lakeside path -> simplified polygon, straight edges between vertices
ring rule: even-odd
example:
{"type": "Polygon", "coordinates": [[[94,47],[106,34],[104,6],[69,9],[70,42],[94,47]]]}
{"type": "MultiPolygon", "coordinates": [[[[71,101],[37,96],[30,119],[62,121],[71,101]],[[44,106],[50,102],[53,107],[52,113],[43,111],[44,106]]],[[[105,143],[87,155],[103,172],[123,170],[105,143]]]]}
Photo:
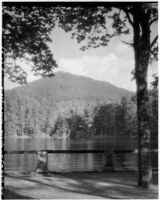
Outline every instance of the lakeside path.
{"type": "Polygon", "coordinates": [[[146,189],[137,187],[137,173],[133,172],[83,172],[61,173],[51,173],[40,175],[34,173],[30,174],[26,174],[11,172],[7,172],[4,177],[4,199],[100,199],[98,198],[107,199],[154,199],[158,198],[158,173],[154,171],[153,180],[154,185],[152,189],[146,189]]]}

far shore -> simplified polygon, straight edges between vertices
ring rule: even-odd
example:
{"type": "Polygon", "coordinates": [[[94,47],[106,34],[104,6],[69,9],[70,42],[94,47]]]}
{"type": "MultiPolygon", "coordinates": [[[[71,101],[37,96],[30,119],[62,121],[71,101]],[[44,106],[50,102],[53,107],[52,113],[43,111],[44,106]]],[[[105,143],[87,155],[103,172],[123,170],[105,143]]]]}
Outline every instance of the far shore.
{"type": "Polygon", "coordinates": [[[20,138],[24,139],[27,138],[25,139],[34,138],[54,138],[48,135],[46,135],[42,134],[44,135],[41,134],[37,136],[36,134],[34,137],[25,135],[19,136],[16,135],[5,137],[10,139],[11,138],[20,138]]]}
{"type": "MultiPolygon", "coordinates": [[[[65,137],[61,136],[63,137],[58,136],[54,135],[56,136],[51,136],[47,134],[44,133],[40,133],[40,134],[32,136],[26,135],[16,136],[18,135],[13,135],[4,137],[4,138],[13,139],[11,138],[16,139],[33,139],[31,138],[35,139],[33,138],[39,139],[43,138],[58,139],[73,139],[77,140],[75,139],[82,140],[94,139],[98,140],[103,139],[113,139],[111,140],[115,139],[112,137],[109,137],[97,135],[94,135],[90,137],[85,138],[87,137],[82,138],[84,137],[69,138],[71,137],[65,137]]],[[[127,138],[129,139],[136,140],[138,139],[135,137],[131,138],[127,138]]],[[[116,139],[121,139],[119,138],[115,138],[116,139]]]]}

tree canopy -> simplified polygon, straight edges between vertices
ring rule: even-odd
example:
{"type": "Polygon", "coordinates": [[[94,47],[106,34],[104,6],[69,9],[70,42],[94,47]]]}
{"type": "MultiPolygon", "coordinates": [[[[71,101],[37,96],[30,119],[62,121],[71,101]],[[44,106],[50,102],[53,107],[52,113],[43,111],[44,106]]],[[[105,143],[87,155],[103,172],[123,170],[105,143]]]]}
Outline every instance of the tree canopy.
{"type": "MultiPolygon", "coordinates": [[[[148,22],[150,27],[151,27],[153,23],[157,22],[158,18],[157,5],[156,3],[129,3],[125,4],[121,3],[107,3],[103,6],[91,7],[85,7],[81,6],[77,7],[60,7],[57,12],[58,16],[59,26],[63,28],[67,32],[72,30],[72,38],[77,39],[78,43],[83,43],[84,39],[88,42],[80,48],[83,50],[90,48],[96,48],[102,46],[107,46],[109,42],[113,37],[133,33],[135,24],[134,20],[134,16],[138,18],[139,20],[138,24],[139,28],[139,35],[141,39],[145,35],[143,22],[145,21],[143,14],[145,13],[148,22]]],[[[157,52],[158,48],[157,41],[158,37],[157,34],[150,44],[150,60],[157,59],[157,52]]],[[[132,43],[125,43],[133,47],[137,44],[133,40],[132,43]]]]}
{"type": "Polygon", "coordinates": [[[19,58],[22,58],[33,63],[32,69],[34,73],[44,76],[53,76],[53,68],[57,66],[57,65],[52,53],[47,44],[47,42],[51,42],[50,33],[53,28],[55,24],[53,14],[49,8],[40,7],[32,6],[34,7],[22,6],[5,6],[4,4],[3,8],[3,46],[2,50],[3,54],[4,74],[8,76],[11,81],[21,83],[25,83],[27,75],[21,66],[17,66],[15,61],[19,58]]]}
{"type": "MultiPolygon", "coordinates": [[[[3,3],[2,11],[3,15],[3,46],[2,51],[3,55],[4,73],[12,82],[25,83],[27,75],[25,71],[21,67],[16,65],[16,59],[21,58],[33,62],[32,69],[35,75],[49,76],[53,76],[53,70],[57,65],[52,53],[47,44],[49,42],[51,42],[51,38],[50,34],[56,23],[67,32],[72,30],[72,38],[76,38],[78,42],[82,44],[81,50],[85,50],[92,47],[96,48],[100,46],[107,46],[109,42],[114,36],[125,35],[133,32],[134,24],[133,16],[137,16],[138,19],[142,18],[139,22],[139,28],[140,38],[144,35],[142,26],[143,18],[142,14],[146,11],[146,17],[148,18],[149,26],[156,22],[158,18],[157,7],[156,3],[115,3],[107,3],[92,4],[88,4],[92,6],[86,6],[82,2],[71,6],[58,4],[52,6],[52,4],[24,4],[18,3],[14,5],[14,3],[3,3]],[[8,58],[12,58],[11,62],[8,58]]],[[[150,61],[157,59],[157,54],[158,48],[157,41],[158,37],[157,34],[151,43],[150,41],[150,61]]],[[[135,45],[135,41],[128,43],[124,41],[123,42],[132,46],[133,48],[135,45]]]]}

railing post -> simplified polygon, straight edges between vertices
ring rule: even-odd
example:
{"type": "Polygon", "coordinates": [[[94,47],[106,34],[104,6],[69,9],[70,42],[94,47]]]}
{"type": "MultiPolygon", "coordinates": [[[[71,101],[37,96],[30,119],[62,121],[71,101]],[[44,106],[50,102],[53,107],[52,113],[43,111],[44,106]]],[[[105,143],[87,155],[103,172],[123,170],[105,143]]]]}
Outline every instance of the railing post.
{"type": "Polygon", "coordinates": [[[116,162],[115,155],[114,151],[105,151],[103,155],[103,170],[106,171],[115,171],[116,166],[116,162]]]}
{"type": "Polygon", "coordinates": [[[36,172],[39,173],[44,173],[48,172],[48,153],[45,151],[40,151],[38,152],[37,153],[37,165],[36,172]]]}

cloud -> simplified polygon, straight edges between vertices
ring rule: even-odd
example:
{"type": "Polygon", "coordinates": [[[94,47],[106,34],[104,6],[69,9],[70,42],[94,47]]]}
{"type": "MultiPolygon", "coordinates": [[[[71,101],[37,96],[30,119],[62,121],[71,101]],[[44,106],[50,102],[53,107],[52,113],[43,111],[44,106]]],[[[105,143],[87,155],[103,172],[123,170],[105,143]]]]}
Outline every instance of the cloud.
{"type": "Polygon", "coordinates": [[[133,59],[126,60],[116,56],[116,55],[111,53],[105,56],[84,56],[80,58],[70,59],[60,59],[58,63],[60,68],[56,71],[64,71],[79,75],[86,76],[97,80],[106,81],[111,83],[119,87],[122,87],[131,90],[135,90],[135,82],[131,81],[132,75],[131,77],[131,72],[133,69],[134,65],[133,59]]]}
{"type": "Polygon", "coordinates": [[[130,49],[132,48],[128,45],[121,43],[118,45],[117,46],[115,50],[116,50],[116,53],[121,54],[123,54],[129,51],[130,55],[132,53],[133,49],[130,49]]]}
{"type": "MultiPolygon", "coordinates": [[[[79,58],[61,58],[58,62],[59,68],[54,70],[57,71],[64,71],[72,73],[78,75],[80,75],[92,78],[97,80],[110,82],[111,83],[119,87],[121,87],[129,90],[136,91],[136,88],[135,81],[131,81],[132,76],[131,72],[134,68],[134,60],[133,56],[130,56],[128,60],[128,54],[121,55],[110,53],[108,55],[102,56],[93,56],[85,55],[79,58]],[[127,59],[126,60],[125,55],[127,55],[127,59]]],[[[40,78],[33,75],[33,73],[31,70],[31,66],[27,64],[23,61],[18,61],[17,65],[19,63],[28,74],[27,78],[28,82],[31,82],[40,78]]],[[[149,67],[148,80],[149,84],[153,79],[152,74],[156,73],[157,71],[157,64],[153,64],[153,65],[149,67]]],[[[9,81],[5,79],[5,88],[9,89],[19,85],[15,84],[14,84],[9,81]]],[[[119,48],[121,48],[120,45],[119,48]]]]}

